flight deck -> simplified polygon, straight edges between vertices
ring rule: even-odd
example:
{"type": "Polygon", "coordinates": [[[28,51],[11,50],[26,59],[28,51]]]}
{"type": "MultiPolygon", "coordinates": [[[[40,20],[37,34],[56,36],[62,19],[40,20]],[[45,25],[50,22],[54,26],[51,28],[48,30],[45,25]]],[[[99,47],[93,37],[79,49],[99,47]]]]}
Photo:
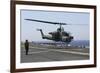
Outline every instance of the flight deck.
{"type": "Polygon", "coordinates": [[[29,50],[28,55],[25,54],[25,50],[24,46],[22,47],[21,48],[21,63],[25,63],[38,62],[44,62],[59,61],[67,61],[82,60],[88,60],[89,58],[89,48],[81,48],[77,47],[79,48],[75,47],[70,47],[60,48],[62,47],[58,48],[60,47],[49,46],[45,46],[37,45],[39,46],[35,45],[31,45],[33,46],[30,46],[29,50]]]}

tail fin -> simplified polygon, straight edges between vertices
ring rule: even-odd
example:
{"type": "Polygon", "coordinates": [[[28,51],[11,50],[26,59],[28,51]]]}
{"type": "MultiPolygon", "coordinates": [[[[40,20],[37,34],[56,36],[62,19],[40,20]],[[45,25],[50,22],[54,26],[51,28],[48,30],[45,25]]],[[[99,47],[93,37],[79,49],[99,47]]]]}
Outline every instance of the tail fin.
{"type": "Polygon", "coordinates": [[[37,29],[37,31],[40,31],[43,39],[44,39],[44,35],[42,29],[37,29]]]}
{"type": "Polygon", "coordinates": [[[37,29],[37,31],[41,31],[43,29],[37,29]]]}

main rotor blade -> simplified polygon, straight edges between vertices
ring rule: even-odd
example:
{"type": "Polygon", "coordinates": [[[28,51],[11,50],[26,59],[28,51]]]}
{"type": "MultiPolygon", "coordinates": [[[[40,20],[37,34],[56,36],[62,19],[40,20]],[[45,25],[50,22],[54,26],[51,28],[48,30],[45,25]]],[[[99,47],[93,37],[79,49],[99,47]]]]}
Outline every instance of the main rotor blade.
{"type": "Polygon", "coordinates": [[[32,19],[26,19],[24,20],[33,21],[45,23],[53,24],[57,25],[55,24],[60,25],[68,25],[65,23],[53,22],[45,21],[32,19]]]}
{"type": "Polygon", "coordinates": [[[76,25],[74,26],[79,25],[90,25],[88,24],[67,24],[70,25],[76,25]]]}

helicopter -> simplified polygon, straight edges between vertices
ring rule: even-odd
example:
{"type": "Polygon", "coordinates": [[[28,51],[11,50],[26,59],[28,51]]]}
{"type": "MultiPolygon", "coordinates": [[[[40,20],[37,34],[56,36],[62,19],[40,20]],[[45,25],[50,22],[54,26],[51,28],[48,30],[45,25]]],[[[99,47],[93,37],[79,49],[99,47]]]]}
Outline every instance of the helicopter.
{"type": "Polygon", "coordinates": [[[69,25],[65,23],[54,22],[46,21],[33,19],[25,19],[25,20],[38,22],[43,23],[51,24],[58,25],[59,25],[59,29],[58,27],[57,30],[52,32],[47,33],[50,35],[44,35],[43,31],[41,30],[43,29],[37,29],[37,31],[40,31],[42,38],[43,39],[52,40],[56,42],[60,42],[58,41],[63,42],[69,43],[75,38],[68,32],[64,31],[64,27],[63,29],[62,25],[69,25]]]}

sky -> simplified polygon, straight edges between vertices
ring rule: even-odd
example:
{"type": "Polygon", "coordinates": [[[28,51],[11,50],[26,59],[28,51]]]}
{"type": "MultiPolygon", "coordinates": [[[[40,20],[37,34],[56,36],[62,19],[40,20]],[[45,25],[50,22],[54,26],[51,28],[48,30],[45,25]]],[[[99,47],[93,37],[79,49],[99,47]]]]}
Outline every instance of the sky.
{"type": "Polygon", "coordinates": [[[22,10],[20,11],[21,19],[21,41],[25,41],[27,39],[30,41],[49,41],[45,39],[42,39],[40,32],[35,29],[42,29],[44,34],[46,35],[50,35],[47,33],[51,32],[56,31],[59,26],[60,25],[55,25],[51,24],[43,23],[32,21],[28,21],[24,19],[33,19],[46,21],[55,22],[59,22],[68,24],[70,25],[65,25],[61,26],[65,28],[63,29],[67,32],[70,32],[73,37],[74,35],[74,40],[89,40],[89,28],[90,14],[86,12],[75,12],[59,11],[45,11],[41,10],[43,11],[39,10],[22,10]]]}

